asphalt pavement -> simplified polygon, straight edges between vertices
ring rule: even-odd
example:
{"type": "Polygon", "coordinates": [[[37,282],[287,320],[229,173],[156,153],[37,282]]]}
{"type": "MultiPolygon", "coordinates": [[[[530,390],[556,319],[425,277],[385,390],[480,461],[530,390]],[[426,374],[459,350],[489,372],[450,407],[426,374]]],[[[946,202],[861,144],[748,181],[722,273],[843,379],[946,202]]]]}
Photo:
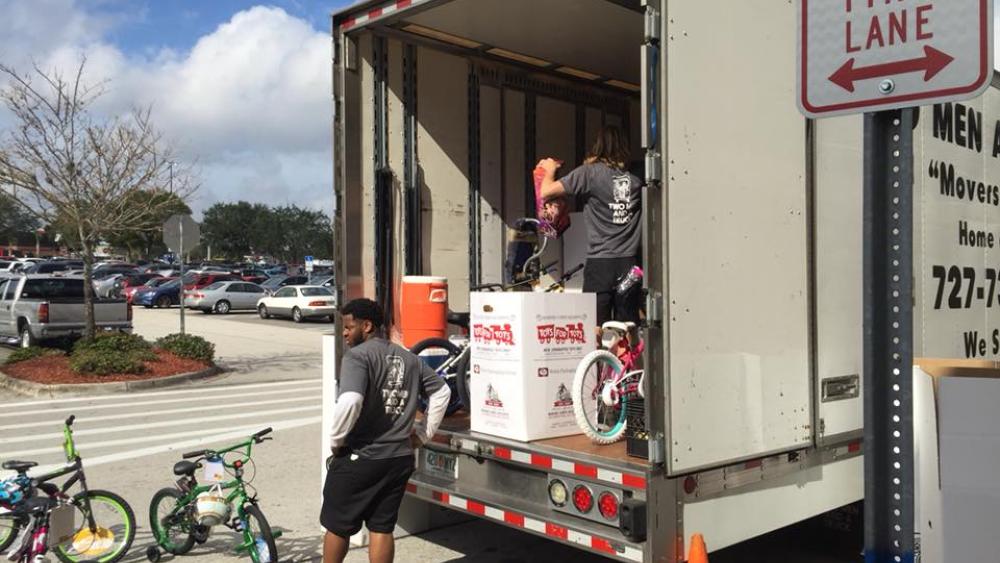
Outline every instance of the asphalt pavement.
{"type": "MultiPolygon", "coordinates": [[[[75,434],[91,487],[111,490],[124,496],[135,512],[138,524],[136,540],[126,562],[145,561],[145,549],[153,544],[148,525],[148,503],[155,491],[175,481],[171,468],[183,451],[229,445],[264,427],[272,426],[274,440],[255,447],[247,474],[272,527],[283,532],[277,543],[281,562],[320,562],[322,533],[318,523],[321,463],[316,454],[321,437],[321,336],[333,328],[330,323],[259,319],[255,313],[220,315],[186,314],[186,330],[215,342],[218,361],[228,370],[220,376],[168,389],[99,396],[39,400],[6,398],[0,417],[0,459],[23,458],[54,466],[61,461],[62,421],[70,414],[76,415],[75,434]]],[[[483,520],[474,520],[397,541],[397,562],[463,561],[493,563],[573,561],[583,563],[597,563],[606,559],[483,520]]],[[[817,536],[815,525],[793,527],[711,555],[713,563],[768,563],[772,562],[839,563],[859,560],[853,542],[836,535],[817,536]]],[[[244,559],[230,551],[239,538],[226,528],[216,527],[209,541],[181,557],[164,556],[164,561],[216,563],[244,559]]],[[[135,331],[150,340],[179,330],[179,310],[135,309],[135,331]]],[[[347,561],[368,561],[365,549],[352,549],[347,561]]]]}

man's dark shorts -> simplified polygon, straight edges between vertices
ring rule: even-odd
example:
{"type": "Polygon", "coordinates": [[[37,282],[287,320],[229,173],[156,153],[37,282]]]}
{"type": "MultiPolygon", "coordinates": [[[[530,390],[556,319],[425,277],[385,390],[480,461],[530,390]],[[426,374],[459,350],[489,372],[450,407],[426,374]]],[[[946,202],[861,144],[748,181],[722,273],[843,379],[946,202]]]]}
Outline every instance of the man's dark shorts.
{"type": "Polygon", "coordinates": [[[347,538],[357,533],[364,523],[370,531],[378,533],[392,533],[395,527],[399,509],[409,477],[414,472],[414,455],[384,459],[351,459],[352,455],[339,455],[333,460],[326,478],[320,521],[324,528],[340,537],[347,538]]]}
{"type": "Polygon", "coordinates": [[[620,278],[630,271],[632,267],[639,263],[638,258],[591,258],[587,259],[584,272],[583,292],[596,293],[597,309],[597,323],[598,327],[608,320],[639,323],[640,318],[639,314],[642,294],[641,287],[641,282],[624,296],[617,295],[615,286],[620,278]]]}

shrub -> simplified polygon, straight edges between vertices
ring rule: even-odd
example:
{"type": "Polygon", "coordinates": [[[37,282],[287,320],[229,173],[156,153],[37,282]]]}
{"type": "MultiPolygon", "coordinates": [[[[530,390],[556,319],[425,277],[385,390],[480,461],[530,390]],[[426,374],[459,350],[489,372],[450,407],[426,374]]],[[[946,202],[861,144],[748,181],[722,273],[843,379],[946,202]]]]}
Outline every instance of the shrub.
{"type": "Polygon", "coordinates": [[[215,350],[214,344],[198,336],[175,333],[157,340],[156,345],[161,348],[170,352],[180,357],[201,361],[209,364],[213,363],[215,350]]]}
{"type": "Polygon", "coordinates": [[[74,351],[70,358],[69,365],[72,370],[78,373],[101,375],[116,374],[120,373],[135,374],[143,373],[146,369],[143,360],[144,352],[103,351],[83,349],[74,351]]]}
{"type": "Polygon", "coordinates": [[[100,352],[123,352],[127,353],[138,352],[152,352],[152,345],[140,336],[135,334],[119,332],[97,334],[95,338],[89,340],[85,339],[77,341],[73,347],[73,354],[89,351],[100,352]]]}
{"type": "Polygon", "coordinates": [[[10,354],[5,361],[6,364],[12,364],[28,360],[46,356],[63,355],[63,351],[56,349],[46,348],[38,346],[33,346],[28,348],[19,348],[10,354]]]}
{"type": "Polygon", "coordinates": [[[125,333],[106,333],[89,340],[81,340],[76,343],[70,356],[70,368],[78,373],[105,375],[117,373],[139,374],[145,371],[144,361],[152,361],[158,359],[151,344],[138,335],[125,333]]]}

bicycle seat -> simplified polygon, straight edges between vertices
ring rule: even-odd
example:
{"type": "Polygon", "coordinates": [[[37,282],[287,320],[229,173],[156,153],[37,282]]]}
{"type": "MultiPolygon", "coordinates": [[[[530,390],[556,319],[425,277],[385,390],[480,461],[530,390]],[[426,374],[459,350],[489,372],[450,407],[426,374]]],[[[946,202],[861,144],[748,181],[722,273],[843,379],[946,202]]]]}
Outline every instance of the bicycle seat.
{"type": "Polygon", "coordinates": [[[470,312],[449,312],[447,315],[447,323],[466,329],[469,327],[470,316],[470,312]]]}
{"type": "Polygon", "coordinates": [[[38,465],[38,462],[29,461],[9,460],[2,463],[2,468],[6,470],[11,470],[20,473],[22,473],[29,469],[38,465]]]}
{"type": "Polygon", "coordinates": [[[173,471],[176,476],[192,476],[197,468],[198,464],[189,460],[182,460],[174,464],[173,471]]]}

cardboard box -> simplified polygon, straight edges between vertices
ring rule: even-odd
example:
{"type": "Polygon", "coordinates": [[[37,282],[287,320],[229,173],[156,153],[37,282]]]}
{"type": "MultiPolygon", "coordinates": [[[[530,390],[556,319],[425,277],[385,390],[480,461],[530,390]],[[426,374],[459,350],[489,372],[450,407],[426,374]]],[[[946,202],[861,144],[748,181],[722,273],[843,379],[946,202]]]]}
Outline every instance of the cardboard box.
{"type": "Polygon", "coordinates": [[[472,293],[470,327],[472,343],[471,356],[471,430],[523,441],[544,439],[581,433],[574,419],[571,391],[575,370],[584,356],[596,348],[596,300],[594,294],[512,292],[504,293],[472,293]]]}
{"type": "Polygon", "coordinates": [[[923,560],[931,563],[957,561],[996,561],[995,524],[1000,518],[1000,485],[995,475],[1000,464],[1000,411],[995,407],[1000,401],[1000,363],[991,361],[916,359],[914,370],[914,405],[915,501],[917,530],[920,534],[923,560]]]}

